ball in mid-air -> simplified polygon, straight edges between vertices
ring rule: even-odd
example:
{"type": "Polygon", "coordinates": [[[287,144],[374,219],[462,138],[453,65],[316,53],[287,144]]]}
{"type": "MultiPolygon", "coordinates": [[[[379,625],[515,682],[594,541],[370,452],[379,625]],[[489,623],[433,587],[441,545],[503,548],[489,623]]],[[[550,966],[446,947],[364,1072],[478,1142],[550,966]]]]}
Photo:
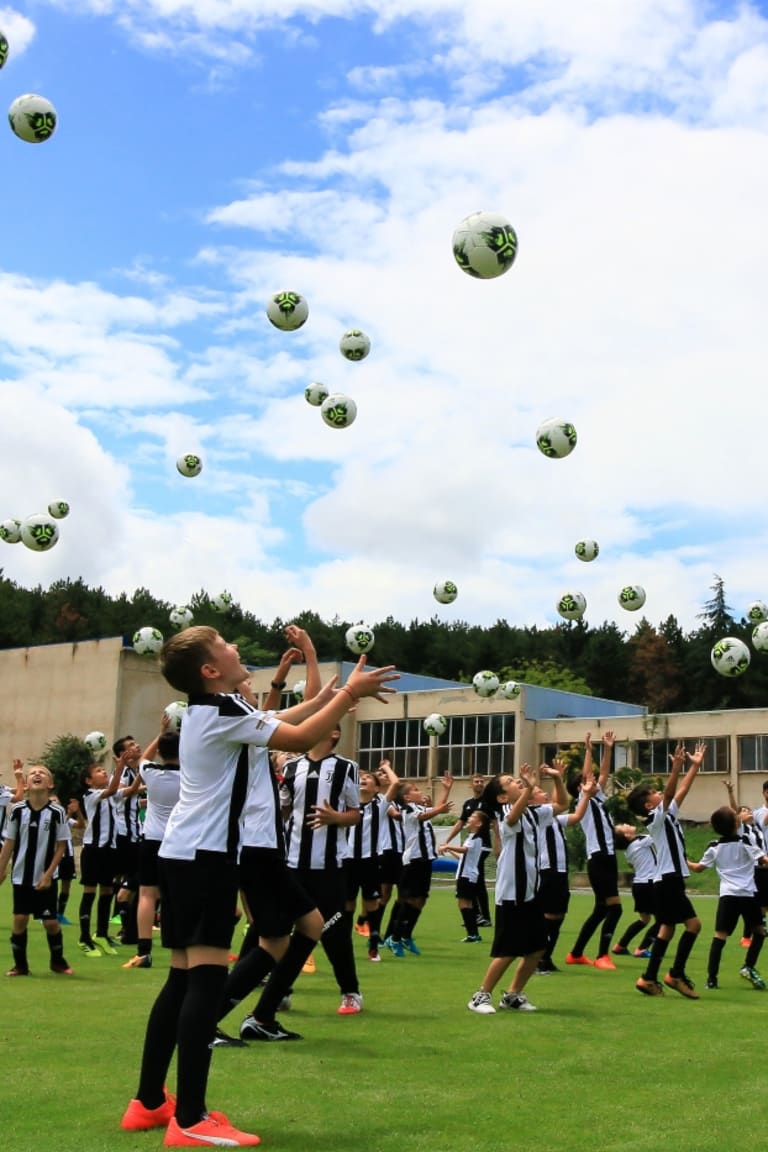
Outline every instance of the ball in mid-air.
{"type": "Polygon", "coordinates": [[[59,531],[58,524],[48,513],[29,516],[22,521],[20,531],[22,543],[32,550],[41,551],[49,551],[57,542],[59,538],[59,531]]]}
{"type": "Polygon", "coordinates": [[[95,730],[88,733],[82,740],[86,745],[91,753],[96,756],[104,752],[107,746],[107,737],[103,732],[95,730]]]}
{"type": "Polygon", "coordinates": [[[298,703],[304,700],[306,692],[306,680],[298,680],[290,690],[298,703]]]}
{"type": "Polygon", "coordinates": [[[429,715],[424,719],[423,724],[424,731],[431,736],[437,737],[445,733],[448,723],[446,717],[438,713],[434,713],[429,715]]]}
{"type": "Polygon", "coordinates": [[[574,549],[576,557],[585,562],[593,561],[599,555],[599,545],[595,540],[588,539],[577,541],[574,549]]]}
{"type": "Polygon", "coordinates": [[[644,604],[646,600],[646,594],[642,586],[635,585],[633,586],[624,586],[620,591],[618,595],[618,601],[620,606],[630,611],[635,611],[640,609],[644,604]]]}
{"type": "Polygon", "coordinates": [[[44,142],[51,137],[57,127],[57,115],[53,104],[46,98],[36,94],[25,94],[16,98],[11,104],[8,115],[10,125],[14,133],[22,140],[32,143],[44,142]]]}
{"type": "Polygon", "coordinates": [[[560,459],[569,455],[575,447],[577,442],[577,433],[572,423],[556,418],[549,418],[540,425],[536,434],[536,443],[538,448],[547,458],[560,459]]]}
{"type": "Polygon", "coordinates": [[[223,589],[222,591],[210,597],[210,604],[214,611],[222,613],[226,612],[232,607],[233,601],[233,597],[231,593],[223,589]]]}
{"type": "Polygon", "coordinates": [[[749,621],[754,624],[758,624],[764,621],[768,620],[768,605],[764,602],[760,600],[755,600],[748,605],[746,614],[749,621]]]}
{"type": "Polygon", "coordinates": [[[21,521],[14,518],[9,518],[0,522],[0,539],[7,543],[12,544],[21,542],[21,521]]]}
{"type": "Polygon", "coordinates": [[[345,643],[350,650],[357,655],[361,655],[370,651],[374,645],[375,637],[374,633],[371,627],[361,622],[353,625],[346,630],[345,637],[345,643]]]}
{"type": "Polygon", "coordinates": [[[192,610],[189,606],[175,606],[169,614],[169,619],[174,628],[180,630],[192,624],[194,618],[192,610]]]}
{"type": "Polygon", "coordinates": [[[579,620],[583,617],[587,606],[585,597],[582,593],[569,591],[562,594],[559,598],[556,605],[556,610],[561,617],[567,620],[579,620]]]}
{"type": "Polygon", "coordinates": [[[343,394],[337,393],[329,395],[323,402],[320,409],[322,418],[329,427],[338,429],[345,428],[352,424],[356,418],[357,408],[355,401],[343,394]]]}
{"type": "Polygon", "coordinates": [[[501,684],[500,690],[502,698],[510,700],[517,698],[521,695],[522,687],[518,682],[511,680],[501,684]]]}
{"type": "Polygon", "coordinates": [[[510,269],[516,257],[518,245],[517,235],[509,220],[497,213],[477,211],[464,218],[454,230],[452,244],[454,259],[462,271],[475,278],[487,279],[496,278],[510,269]]]}
{"type": "Polygon", "coordinates": [[[443,580],[435,584],[433,591],[434,598],[441,604],[451,604],[457,597],[458,593],[458,589],[455,583],[450,580],[443,580]]]}
{"type": "Polygon", "coordinates": [[[178,700],[170,703],[164,708],[164,715],[169,719],[169,730],[177,733],[180,731],[182,722],[187,710],[187,702],[178,700]]]}
{"type": "Polygon", "coordinates": [[[308,317],[308,304],[304,297],[293,291],[279,291],[270,297],[266,309],[267,317],[274,326],[283,331],[293,331],[301,327],[306,321],[308,317]]]}
{"type": "Polygon", "coordinates": [[[176,464],[176,468],[181,475],[187,477],[196,477],[201,473],[203,465],[200,456],[193,454],[185,454],[177,458],[176,464]]]}
{"type": "Polygon", "coordinates": [[[163,634],[156,628],[149,626],[145,626],[136,630],[132,638],[132,645],[133,649],[138,655],[145,656],[155,655],[159,653],[163,645],[164,639],[163,634]]]}
{"type": "Polygon", "coordinates": [[[714,644],[711,651],[711,662],[716,671],[723,676],[734,677],[743,674],[749,666],[751,658],[749,648],[741,639],[733,637],[725,637],[714,644]]]}
{"type": "Polygon", "coordinates": [[[359,329],[352,329],[345,332],[340,339],[339,348],[342,355],[348,360],[355,362],[359,361],[367,357],[370,351],[371,343],[369,337],[359,329]]]}
{"type": "Polygon", "coordinates": [[[495,694],[499,687],[499,678],[495,672],[488,670],[481,670],[473,676],[472,683],[475,692],[481,697],[486,698],[495,694]]]}
{"type": "Polygon", "coordinates": [[[56,519],[62,519],[68,517],[70,510],[70,506],[68,502],[61,500],[54,500],[49,503],[48,508],[49,514],[56,519]]]}
{"type": "Polygon", "coordinates": [[[4,34],[0,31],[0,69],[4,66],[7,60],[9,51],[9,44],[7,39],[4,34]]]}
{"type": "Polygon", "coordinates": [[[329,390],[323,383],[315,382],[307,386],[304,393],[306,401],[311,405],[316,407],[320,407],[329,395],[329,390]]]}
{"type": "Polygon", "coordinates": [[[759,651],[768,651],[768,621],[763,621],[755,626],[752,632],[752,641],[755,648],[759,651]]]}

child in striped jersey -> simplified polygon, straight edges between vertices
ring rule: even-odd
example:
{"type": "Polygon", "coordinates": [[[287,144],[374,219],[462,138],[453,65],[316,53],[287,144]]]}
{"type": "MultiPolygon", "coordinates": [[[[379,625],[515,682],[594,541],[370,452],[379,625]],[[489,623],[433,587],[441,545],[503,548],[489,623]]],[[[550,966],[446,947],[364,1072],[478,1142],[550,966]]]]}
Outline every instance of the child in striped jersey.
{"type": "Polygon", "coordinates": [[[487,813],[476,807],[463,822],[468,834],[462,845],[443,844],[438,850],[439,855],[451,855],[457,857],[458,863],[456,878],[456,895],[459,909],[466,933],[462,943],[482,942],[478,929],[477,895],[479,886],[482,882],[482,861],[490,849],[486,841],[490,821],[487,813]]]}
{"type": "Polygon", "coordinates": [[[358,896],[360,892],[365,922],[367,926],[368,956],[370,961],[379,963],[380,932],[383,909],[381,902],[380,874],[378,850],[380,823],[387,818],[386,814],[389,804],[379,802],[380,791],[376,777],[371,772],[359,772],[360,823],[350,827],[347,832],[348,854],[344,862],[346,897],[346,910],[350,915],[354,913],[358,896]]]}
{"type": "Polygon", "coordinates": [[[631,955],[640,958],[649,958],[651,945],[658,929],[656,921],[648,928],[654,910],[653,885],[657,868],[657,856],[651,837],[630,824],[618,824],[614,828],[616,849],[624,851],[627,862],[633,870],[632,893],[637,918],[626,929],[612,951],[615,955],[630,955],[629,944],[643,928],[648,929],[631,955]]]}

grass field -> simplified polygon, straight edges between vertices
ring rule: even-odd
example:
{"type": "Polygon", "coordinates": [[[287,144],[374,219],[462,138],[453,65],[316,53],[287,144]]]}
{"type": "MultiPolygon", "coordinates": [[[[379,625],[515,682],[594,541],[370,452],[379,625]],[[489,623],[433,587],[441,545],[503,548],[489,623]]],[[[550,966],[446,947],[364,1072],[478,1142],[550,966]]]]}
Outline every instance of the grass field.
{"type": "MultiPolygon", "coordinates": [[[[532,980],[528,991],[538,1013],[478,1016],[467,1011],[466,1001],[479,984],[487,962],[488,945],[464,945],[451,884],[436,886],[416,933],[424,955],[369,964],[363,939],[355,937],[366,1010],[358,1017],[336,1017],[338,997],[325,955],[319,954],[317,974],[301,977],[287,1023],[305,1036],[302,1042],[214,1052],[208,1101],[244,1128],[260,1132],[264,1149],[289,1152],[444,1152],[447,1147],[476,1152],[658,1152],[731,1148],[759,1127],[764,1094],[762,1063],[768,992],[756,992],[738,974],[744,953],[735,937],[726,944],[718,992],[703,989],[715,899],[695,896],[704,929],[688,967],[703,996],[694,1003],[672,993],[650,1000],[633,989],[643,961],[620,957],[614,974],[579,967],[532,980]]],[[[67,955],[77,972],[68,978],[50,975],[41,926],[30,929],[31,978],[3,981],[1,1022],[0,1126],[4,1146],[14,1152],[131,1152],[162,1148],[162,1133],[128,1134],[119,1131],[119,1118],[135,1088],[146,1013],[164,976],[163,952],[156,949],[156,968],[122,971],[120,958],[87,961],[76,952],[76,928],[65,928],[67,955]]],[[[591,903],[588,895],[575,893],[556,958],[560,963],[591,903]]],[[[0,887],[0,939],[9,968],[10,890],[0,887]]],[[[244,1012],[236,1012],[227,1023],[235,1030],[244,1012]]],[[[622,925],[632,913],[628,896],[622,925]]]]}

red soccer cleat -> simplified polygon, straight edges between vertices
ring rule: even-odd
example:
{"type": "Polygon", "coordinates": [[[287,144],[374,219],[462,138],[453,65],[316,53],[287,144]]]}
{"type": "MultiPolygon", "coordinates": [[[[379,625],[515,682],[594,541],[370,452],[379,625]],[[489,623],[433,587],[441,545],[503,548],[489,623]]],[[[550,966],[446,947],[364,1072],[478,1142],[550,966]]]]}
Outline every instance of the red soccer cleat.
{"type": "Polygon", "coordinates": [[[583,955],[579,956],[575,956],[570,952],[566,955],[565,960],[566,964],[575,965],[594,966],[594,962],[583,955]]]}
{"type": "Polygon", "coordinates": [[[175,1117],[171,1118],[164,1141],[165,1147],[253,1147],[260,1144],[260,1136],[243,1132],[233,1127],[222,1112],[208,1114],[196,1124],[185,1128],[181,1127],[175,1117]]]}

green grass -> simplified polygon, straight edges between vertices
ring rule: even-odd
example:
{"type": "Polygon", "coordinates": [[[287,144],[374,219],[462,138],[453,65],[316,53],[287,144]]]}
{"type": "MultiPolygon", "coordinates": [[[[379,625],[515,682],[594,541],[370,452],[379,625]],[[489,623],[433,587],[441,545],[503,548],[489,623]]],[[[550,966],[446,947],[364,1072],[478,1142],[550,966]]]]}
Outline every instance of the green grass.
{"type": "MultiPolygon", "coordinates": [[[[718,1152],[733,1145],[736,1133],[751,1132],[763,1105],[761,1012],[768,1011],[768,993],[755,992],[738,974],[744,953],[735,937],[725,947],[719,992],[702,990],[716,900],[696,896],[704,930],[688,969],[702,992],[701,1002],[690,1002],[671,992],[658,999],[643,998],[632,987],[643,962],[620,957],[616,974],[575,967],[549,977],[533,977],[528,990],[538,1013],[481,1017],[466,1011],[466,1001],[479,984],[487,963],[487,945],[464,945],[451,885],[436,887],[416,932],[424,955],[370,965],[362,938],[354,937],[366,1010],[358,1017],[336,1017],[338,996],[325,955],[319,954],[317,975],[301,977],[288,1023],[306,1037],[299,1043],[214,1052],[208,1104],[226,1110],[237,1124],[260,1133],[266,1152],[444,1152],[447,1147],[478,1152],[652,1152],[660,1149],[718,1152]]],[[[30,928],[32,977],[2,982],[0,1112],[4,1147],[17,1152],[130,1152],[162,1149],[162,1133],[123,1134],[118,1127],[122,1111],[135,1090],[146,1014],[164,974],[163,953],[157,949],[155,969],[122,971],[117,957],[89,961],[77,954],[75,928],[64,928],[68,958],[77,970],[73,978],[50,975],[42,928],[30,928]]],[[[592,903],[587,895],[574,895],[556,958],[560,961],[592,903]]],[[[9,967],[9,884],[0,887],[0,934],[9,967]]],[[[237,1012],[228,1021],[234,1030],[243,1013],[237,1012]]],[[[623,924],[632,913],[627,897],[623,924]]]]}

